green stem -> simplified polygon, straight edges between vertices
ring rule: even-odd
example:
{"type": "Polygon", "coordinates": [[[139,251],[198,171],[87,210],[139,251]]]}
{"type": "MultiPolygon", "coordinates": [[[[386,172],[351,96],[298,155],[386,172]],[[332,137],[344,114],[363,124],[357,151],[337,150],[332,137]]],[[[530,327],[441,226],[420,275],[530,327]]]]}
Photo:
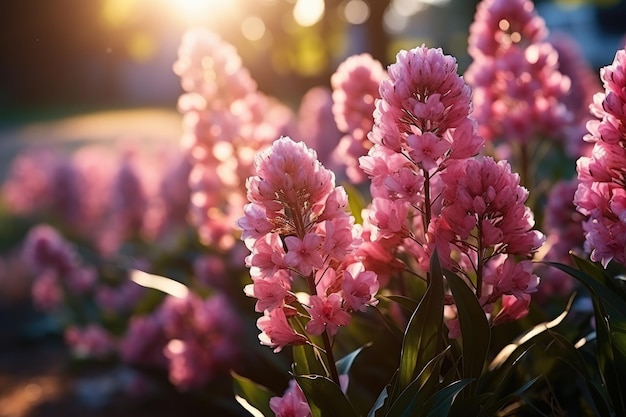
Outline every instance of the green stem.
{"type": "Polygon", "coordinates": [[[340,386],[339,376],[338,371],[336,367],[334,356],[332,349],[332,344],[327,330],[325,330],[322,335],[325,350],[328,362],[328,366],[330,371],[332,380],[339,386],[340,386]]]}
{"type": "MultiPolygon", "coordinates": [[[[327,330],[323,330],[322,337],[324,346],[324,350],[327,358],[328,366],[332,380],[340,387],[339,376],[334,359],[334,355],[332,351],[332,344],[327,330]]],[[[309,289],[311,295],[316,295],[317,293],[315,282],[314,274],[312,272],[307,278],[309,289]]]]}
{"type": "Polygon", "coordinates": [[[423,220],[424,236],[427,233],[432,214],[431,213],[430,188],[430,183],[429,185],[430,177],[428,171],[424,169],[424,213],[423,220]]]}
{"type": "Polygon", "coordinates": [[[482,292],[483,271],[484,265],[484,253],[482,238],[482,233],[480,223],[480,217],[478,220],[478,246],[477,253],[478,257],[477,262],[477,280],[476,287],[477,285],[476,292],[477,298],[480,299],[482,292]]]}

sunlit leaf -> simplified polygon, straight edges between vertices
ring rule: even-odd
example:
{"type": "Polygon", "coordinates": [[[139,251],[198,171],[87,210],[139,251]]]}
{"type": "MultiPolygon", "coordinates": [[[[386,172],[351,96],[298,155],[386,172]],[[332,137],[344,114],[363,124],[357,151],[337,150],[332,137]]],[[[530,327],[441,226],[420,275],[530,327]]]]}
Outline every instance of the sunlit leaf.
{"type": "Polygon", "coordinates": [[[246,401],[244,402],[238,401],[243,407],[253,415],[255,414],[251,409],[255,409],[263,415],[268,416],[274,415],[269,406],[270,398],[276,396],[276,394],[272,393],[269,389],[256,383],[249,379],[235,373],[231,372],[233,379],[234,391],[235,395],[246,401]]]}
{"type": "Polygon", "coordinates": [[[610,403],[605,395],[605,391],[593,377],[588,369],[588,365],[583,356],[579,350],[579,342],[575,346],[558,333],[552,331],[550,335],[555,343],[550,347],[557,350],[558,359],[566,364],[583,378],[586,384],[590,398],[589,405],[596,408],[595,415],[610,415],[610,403]]]}
{"type": "Polygon", "coordinates": [[[362,215],[362,211],[367,205],[365,200],[362,195],[356,187],[349,183],[345,183],[341,185],[343,186],[348,196],[348,204],[352,215],[355,219],[355,223],[359,224],[363,223],[362,215]]]}
{"type": "Polygon", "coordinates": [[[490,371],[501,367],[509,358],[514,352],[518,351],[526,350],[532,342],[534,338],[555,327],[562,323],[569,313],[574,298],[570,298],[564,311],[554,319],[548,322],[543,322],[536,325],[522,334],[514,341],[503,348],[490,363],[489,367],[490,371]]]}
{"type": "Polygon", "coordinates": [[[326,369],[324,365],[321,357],[313,347],[309,345],[298,345],[292,347],[293,361],[293,368],[296,375],[307,375],[312,374],[323,375],[327,375],[326,369]]]}
{"type": "Polygon", "coordinates": [[[130,279],[141,286],[156,289],[177,298],[184,298],[188,295],[189,291],[188,287],[181,283],[172,279],[138,270],[132,270],[130,273],[130,279]]]}
{"type": "Polygon", "coordinates": [[[328,378],[318,375],[296,375],[295,377],[298,383],[305,395],[310,405],[316,405],[316,410],[312,410],[314,417],[346,417],[357,416],[356,412],[338,385],[328,378]]]}

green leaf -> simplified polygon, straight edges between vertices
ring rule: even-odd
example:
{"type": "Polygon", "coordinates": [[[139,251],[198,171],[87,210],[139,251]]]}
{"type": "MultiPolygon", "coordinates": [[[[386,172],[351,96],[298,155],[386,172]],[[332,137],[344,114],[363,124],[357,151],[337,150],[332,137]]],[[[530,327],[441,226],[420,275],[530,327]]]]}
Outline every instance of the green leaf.
{"type": "MultiPolygon", "coordinates": [[[[600,275],[596,272],[591,274],[578,270],[567,265],[551,262],[544,262],[547,264],[555,267],[569,274],[584,284],[591,293],[593,301],[598,301],[609,314],[614,321],[626,322],[626,310],[625,306],[626,300],[622,295],[610,288],[606,279],[599,280],[600,275]]],[[[596,269],[599,269],[599,266],[595,265],[596,269]]],[[[576,258],[580,262],[580,258],[576,258]]]]}
{"type": "Polygon", "coordinates": [[[292,347],[293,362],[293,370],[296,375],[305,375],[314,374],[327,376],[327,372],[323,360],[316,349],[310,345],[297,345],[292,347]]]}
{"type": "Polygon", "coordinates": [[[440,353],[428,363],[423,368],[417,377],[411,381],[395,400],[385,415],[388,417],[403,416],[409,416],[414,415],[413,411],[417,405],[421,407],[426,400],[435,392],[439,382],[439,378],[441,369],[441,365],[448,351],[448,348],[440,353]]]}
{"type": "Polygon", "coordinates": [[[373,311],[380,316],[383,321],[383,324],[387,330],[391,333],[391,336],[395,339],[399,341],[403,339],[403,332],[398,325],[392,318],[385,314],[378,308],[374,308],[373,311]]]}
{"type": "Polygon", "coordinates": [[[576,263],[582,264],[588,273],[573,268],[567,265],[550,262],[545,262],[569,274],[581,282],[589,290],[593,303],[596,323],[598,362],[605,385],[610,395],[616,415],[626,415],[626,301],[623,296],[608,280],[604,280],[599,271],[600,267],[596,265],[594,270],[593,264],[584,264],[580,258],[575,258],[576,263]]]}
{"type": "Polygon", "coordinates": [[[355,219],[355,224],[363,224],[362,211],[367,205],[365,200],[362,195],[356,187],[349,183],[343,183],[342,185],[348,196],[348,202],[351,214],[355,219]]]}
{"type": "Polygon", "coordinates": [[[271,416],[273,413],[269,406],[270,397],[277,396],[265,387],[256,383],[249,379],[235,373],[231,372],[233,379],[234,392],[236,396],[238,396],[246,400],[247,404],[240,403],[252,414],[252,411],[247,409],[251,406],[265,416],[271,416]]]}
{"type": "Polygon", "coordinates": [[[340,375],[348,374],[352,366],[354,361],[359,354],[367,347],[371,346],[371,343],[360,347],[352,352],[348,354],[336,362],[336,367],[339,374],[340,375]]]}
{"type": "Polygon", "coordinates": [[[443,304],[444,300],[443,285],[443,275],[436,251],[431,257],[428,287],[422,299],[410,319],[405,332],[401,353],[398,384],[398,388],[401,392],[414,378],[416,371],[422,368],[442,351],[443,304]]]}
{"type": "Polygon", "coordinates": [[[536,325],[519,336],[511,343],[505,346],[496,356],[491,362],[489,366],[490,371],[496,370],[506,365],[511,366],[512,362],[518,361],[523,355],[521,352],[527,351],[534,342],[536,338],[541,336],[550,330],[562,323],[569,313],[573,301],[573,297],[571,297],[564,311],[554,319],[548,322],[543,322],[536,325]]]}
{"type": "Polygon", "coordinates": [[[400,295],[387,295],[380,298],[385,298],[390,300],[398,304],[402,307],[412,313],[418,306],[418,302],[408,297],[400,295]]]}
{"type": "MultiPolygon", "coordinates": [[[[484,312],[475,294],[465,282],[458,276],[450,271],[444,271],[448,283],[453,294],[458,313],[461,330],[462,340],[462,360],[463,368],[462,377],[477,380],[481,375],[487,356],[489,348],[491,336],[490,327],[484,312]]],[[[474,393],[477,387],[477,383],[473,383],[469,393],[474,393]]]]}
{"type": "Polygon", "coordinates": [[[377,413],[377,411],[382,409],[388,397],[389,397],[388,390],[391,386],[393,384],[393,380],[392,383],[389,384],[383,388],[369,412],[367,417],[375,417],[377,413]]]}
{"type": "Polygon", "coordinates": [[[338,385],[331,380],[320,375],[295,375],[298,384],[304,393],[310,405],[315,407],[311,407],[312,411],[314,417],[357,417],[356,412],[338,385]]]}
{"type": "Polygon", "coordinates": [[[424,412],[420,413],[420,416],[431,417],[447,417],[453,402],[458,393],[471,383],[473,382],[473,379],[463,379],[454,382],[436,393],[424,404],[424,412]]]}
{"type": "Polygon", "coordinates": [[[555,343],[550,345],[551,350],[554,347],[557,351],[557,358],[565,363],[585,380],[588,391],[590,406],[595,407],[594,415],[610,415],[610,402],[606,396],[605,391],[593,377],[589,371],[587,362],[579,350],[573,344],[560,334],[555,332],[551,332],[551,336],[555,343]]]}

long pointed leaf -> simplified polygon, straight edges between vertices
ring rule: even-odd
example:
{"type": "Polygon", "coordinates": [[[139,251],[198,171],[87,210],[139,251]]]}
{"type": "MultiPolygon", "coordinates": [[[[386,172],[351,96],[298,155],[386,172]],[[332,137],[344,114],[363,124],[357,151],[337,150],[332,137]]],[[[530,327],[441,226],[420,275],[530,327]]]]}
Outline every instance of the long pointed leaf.
{"type": "Polygon", "coordinates": [[[439,384],[439,377],[441,369],[441,365],[448,350],[444,350],[438,355],[425,365],[418,376],[410,382],[410,384],[404,389],[393,403],[386,414],[387,417],[406,416],[414,415],[413,411],[416,406],[421,406],[436,391],[439,384]]]}
{"type": "Polygon", "coordinates": [[[312,346],[308,345],[297,345],[292,347],[293,361],[294,361],[293,366],[294,372],[298,375],[308,375],[310,374],[327,375],[324,365],[320,356],[312,346]]]}
{"type": "Polygon", "coordinates": [[[458,393],[468,385],[473,382],[473,379],[463,379],[454,382],[436,393],[425,403],[424,408],[427,412],[426,417],[446,417],[449,413],[453,402],[458,393]]]}
{"type": "Polygon", "coordinates": [[[359,348],[348,354],[336,362],[336,366],[337,370],[340,375],[348,374],[356,358],[363,350],[371,345],[370,343],[359,348]]]}
{"type": "MultiPolygon", "coordinates": [[[[444,271],[448,283],[453,294],[458,313],[461,330],[462,340],[462,344],[463,378],[471,378],[478,379],[481,375],[487,356],[489,348],[491,336],[490,327],[484,312],[475,294],[463,280],[455,274],[449,271],[444,271]]],[[[475,392],[477,384],[473,383],[469,392],[475,392]]]]}
{"type": "Polygon", "coordinates": [[[441,338],[443,322],[443,275],[436,251],[431,258],[429,280],[427,289],[422,299],[410,319],[405,332],[401,354],[398,384],[399,391],[403,390],[414,378],[416,371],[420,369],[440,353],[442,349],[441,338]]]}
{"type": "MultiPolygon", "coordinates": [[[[626,301],[621,293],[616,292],[614,287],[598,278],[598,273],[591,271],[591,275],[566,265],[550,262],[545,263],[558,268],[574,277],[587,287],[592,297],[596,322],[598,362],[602,375],[617,415],[626,415],[626,301]]],[[[591,268],[587,264],[586,268],[591,268]]]]}
{"type": "Polygon", "coordinates": [[[270,398],[276,396],[276,394],[272,393],[269,389],[256,383],[249,379],[235,373],[231,372],[233,379],[234,393],[245,400],[249,405],[260,412],[265,416],[271,416],[273,413],[269,406],[269,402],[270,398]]]}
{"type": "Polygon", "coordinates": [[[298,384],[304,393],[310,405],[315,405],[319,412],[319,417],[357,417],[357,413],[337,384],[325,377],[318,375],[295,375],[298,384]]]}

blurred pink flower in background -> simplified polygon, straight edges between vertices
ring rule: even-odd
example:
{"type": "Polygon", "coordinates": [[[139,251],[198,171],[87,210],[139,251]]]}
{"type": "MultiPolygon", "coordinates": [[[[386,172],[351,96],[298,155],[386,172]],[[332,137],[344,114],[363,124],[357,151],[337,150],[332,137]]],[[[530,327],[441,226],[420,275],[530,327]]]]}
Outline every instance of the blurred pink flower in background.
{"type": "Polygon", "coordinates": [[[484,0],[478,4],[468,41],[468,52],[473,60],[465,73],[465,77],[474,90],[473,98],[474,110],[472,114],[479,124],[479,133],[489,141],[501,139],[524,144],[543,135],[562,141],[574,118],[564,102],[571,85],[570,79],[559,71],[557,50],[546,41],[548,33],[544,21],[536,12],[531,0],[484,0]]]}
{"type": "Polygon", "coordinates": [[[379,96],[379,84],[388,76],[381,63],[369,54],[365,53],[357,55],[350,56],[341,63],[331,77],[332,95],[332,112],[337,127],[344,135],[336,146],[333,155],[333,162],[340,166],[345,166],[345,172],[349,180],[356,184],[364,182],[367,178],[358,165],[358,158],[365,155],[372,145],[367,136],[373,125],[373,114],[375,107],[375,101],[379,96]]]}

